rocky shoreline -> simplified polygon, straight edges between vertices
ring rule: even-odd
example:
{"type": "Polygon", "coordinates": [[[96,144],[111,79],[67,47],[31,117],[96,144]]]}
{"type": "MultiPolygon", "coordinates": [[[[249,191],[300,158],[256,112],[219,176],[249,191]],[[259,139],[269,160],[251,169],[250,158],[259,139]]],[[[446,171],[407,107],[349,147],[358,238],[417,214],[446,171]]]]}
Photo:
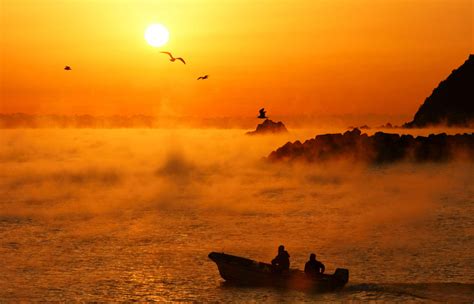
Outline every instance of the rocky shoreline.
{"type": "Polygon", "coordinates": [[[357,128],[342,134],[329,134],[319,135],[302,143],[299,141],[287,143],[269,154],[268,160],[275,162],[289,162],[297,160],[309,162],[344,159],[350,161],[360,161],[370,163],[390,163],[398,161],[431,162],[447,161],[459,158],[474,160],[474,133],[470,133],[451,135],[445,133],[422,136],[402,135],[390,133],[378,132],[371,136],[364,134],[357,128]]]}

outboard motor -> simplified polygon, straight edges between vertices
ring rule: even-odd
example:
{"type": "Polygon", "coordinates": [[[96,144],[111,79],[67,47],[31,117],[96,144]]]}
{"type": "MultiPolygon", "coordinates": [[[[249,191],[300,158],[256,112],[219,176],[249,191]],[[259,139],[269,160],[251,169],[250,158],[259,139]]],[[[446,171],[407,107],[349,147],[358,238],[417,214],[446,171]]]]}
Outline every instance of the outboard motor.
{"type": "Polygon", "coordinates": [[[344,283],[344,286],[349,280],[349,269],[337,268],[334,275],[339,281],[344,283]]]}

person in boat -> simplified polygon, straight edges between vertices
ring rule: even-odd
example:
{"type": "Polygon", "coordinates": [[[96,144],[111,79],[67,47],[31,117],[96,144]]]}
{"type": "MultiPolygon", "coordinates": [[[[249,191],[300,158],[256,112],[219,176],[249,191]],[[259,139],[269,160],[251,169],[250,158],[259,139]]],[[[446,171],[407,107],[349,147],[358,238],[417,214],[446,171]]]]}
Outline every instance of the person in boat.
{"type": "Polygon", "coordinates": [[[289,271],[290,263],[289,259],[290,255],[288,253],[285,249],[283,245],[280,245],[278,249],[278,253],[277,255],[271,262],[274,268],[274,271],[280,273],[285,271],[289,271]]]}
{"type": "Polygon", "coordinates": [[[324,273],[325,269],[325,268],[324,264],[319,261],[316,260],[316,254],[312,253],[311,254],[309,260],[305,265],[305,267],[304,271],[307,276],[309,276],[313,277],[324,273]]]}

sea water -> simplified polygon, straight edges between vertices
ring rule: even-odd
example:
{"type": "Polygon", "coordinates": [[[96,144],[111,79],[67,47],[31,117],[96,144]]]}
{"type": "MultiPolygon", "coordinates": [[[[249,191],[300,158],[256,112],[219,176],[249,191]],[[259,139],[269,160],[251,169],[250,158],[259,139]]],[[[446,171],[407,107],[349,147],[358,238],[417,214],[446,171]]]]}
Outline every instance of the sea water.
{"type": "Polygon", "coordinates": [[[310,164],[269,164],[262,158],[289,140],[306,139],[329,130],[301,130],[278,136],[250,137],[244,135],[245,130],[167,129],[38,129],[34,130],[0,130],[0,302],[35,301],[161,301],[234,302],[294,302],[370,300],[391,301],[430,301],[473,302],[474,295],[474,165],[462,160],[445,163],[400,163],[381,166],[353,163],[337,162],[310,164]],[[215,264],[206,257],[210,251],[218,251],[268,262],[274,257],[279,244],[284,244],[290,255],[291,267],[302,269],[312,251],[326,266],[326,273],[332,273],[339,266],[350,270],[350,283],[339,292],[321,294],[268,288],[241,288],[224,284],[215,264]]]}

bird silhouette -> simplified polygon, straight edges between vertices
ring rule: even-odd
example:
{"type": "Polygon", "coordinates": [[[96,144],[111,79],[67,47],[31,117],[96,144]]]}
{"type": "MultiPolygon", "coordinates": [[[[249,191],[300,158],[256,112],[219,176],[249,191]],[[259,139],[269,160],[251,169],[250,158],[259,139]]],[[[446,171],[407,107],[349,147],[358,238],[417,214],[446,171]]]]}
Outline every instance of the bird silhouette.
{"type": "Polygon", "coordinates": [[[208,79],[209,75],[203,75],[205,76],[201,76],[196,79],[198,80],[202,80],[200,79],[204,80],[208,79]]]}
{"type": "Polygon", "coordinates": [[[259,111],[259,116],[257,116],[257,118],[262,119],[267,119],[268,117],[266,116],[266,112],[264,108],[261,108],[259,111]]]}
{"type": "Polygon", "coordinates": [[[69,66],[65,66],[64,69],[64,70],[69,71],[73,69],[69,66]]]}
{"type": "Polygon", "coordinates": [[[184,64],[186,64],[185,60],[181,57],[175,57],[177,58],[173,57],[173,55],[169,52],[160,52],[168,55],[169,55],[171,63],[172,62],[176,61],[174,60],[178,60],[180,61],[184,64]]]}

